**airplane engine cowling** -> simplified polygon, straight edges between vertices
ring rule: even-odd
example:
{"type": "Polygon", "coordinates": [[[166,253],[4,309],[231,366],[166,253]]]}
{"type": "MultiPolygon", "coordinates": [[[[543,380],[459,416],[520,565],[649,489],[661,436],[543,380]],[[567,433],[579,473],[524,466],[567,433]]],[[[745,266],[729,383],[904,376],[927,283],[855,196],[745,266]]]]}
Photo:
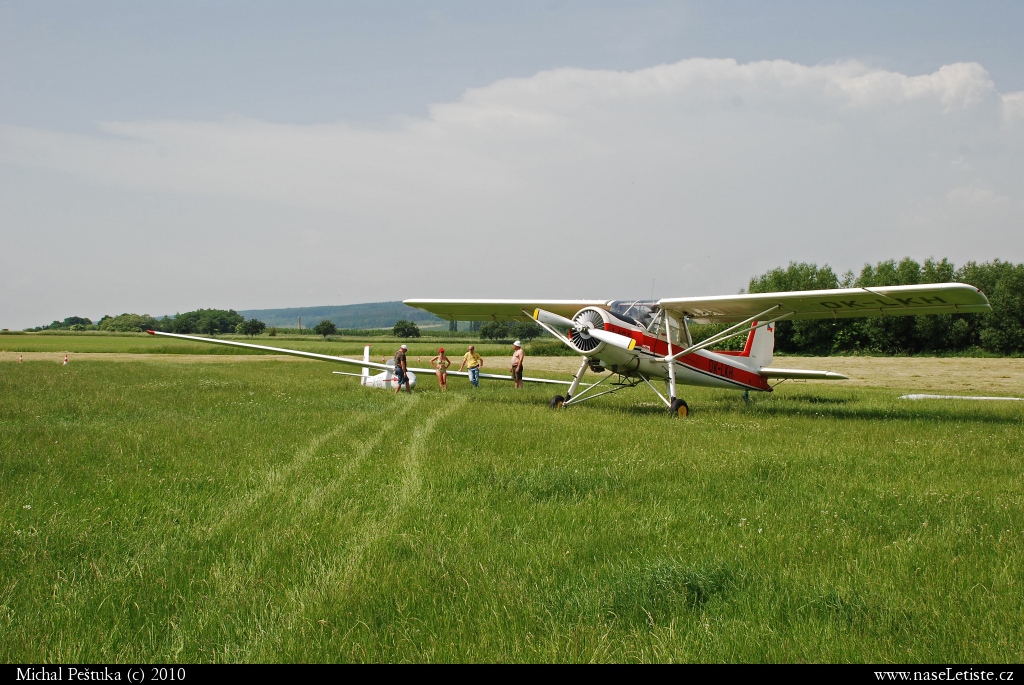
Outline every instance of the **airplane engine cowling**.
{"type": "Polygon", "coordinates": [[[624,360],[633,359],[634,355],[631,351],[635,345],[634,338],[604,329],[607,322],[629,331],[635,329],[634,325],[620,319],[613,314],[603,309],[589,307],[578,311],[573,318],[574,328],[567,330],[567,335],[574,348],[582,354],[592,357],[596,355],[613,357],[618,361],[620,357],[624,360]]]}
{"type": "MultiPolygon", "coordinates": [[[[594,354],[606,344],[588,334],[586,327],[580,329],[574,328],[568,332],[569,338],[575,348],[582,354],[594,354]]],[[[606,311],[596,308],[586,308],[579,311],[573,318],[574,324],[589,324],[594,328],[603,328],[605,322],[609,319],[606,311]]]]}

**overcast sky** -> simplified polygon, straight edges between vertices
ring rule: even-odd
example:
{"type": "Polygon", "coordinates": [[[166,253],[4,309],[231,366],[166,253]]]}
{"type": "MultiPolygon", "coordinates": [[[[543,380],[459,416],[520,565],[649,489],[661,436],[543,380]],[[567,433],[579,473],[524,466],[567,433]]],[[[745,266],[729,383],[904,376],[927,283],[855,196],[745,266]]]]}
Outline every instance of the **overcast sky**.
{"type": "Polygon", "coordinates": [[[0,2],[0,326],[16,329],[64,318],[133,312],[158,315],[204,307],[244,309],[353,303],[423,297],[630,298],[727,294],[745,287],[749,277],[793,260],[831,264],[838,272],[892,257],[1024,260],[1024,3],[1018,2],[413,2],[0,2]]]}

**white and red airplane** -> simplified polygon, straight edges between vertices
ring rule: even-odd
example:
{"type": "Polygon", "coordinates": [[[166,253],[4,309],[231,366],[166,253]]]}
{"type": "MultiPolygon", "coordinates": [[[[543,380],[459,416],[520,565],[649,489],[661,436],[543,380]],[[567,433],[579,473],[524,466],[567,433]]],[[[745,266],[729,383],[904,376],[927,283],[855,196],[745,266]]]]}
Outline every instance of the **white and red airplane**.
{"type": "Polygon", "coordinates": [[[662,299],[657,301],[412,299],[404,302],[447,320],[534,321],[583,357],[565,395],[555,395],[549,405],[557,409],[640,384],[650,387],[675,416],[687,416],[690,407],[676,392],[679,384],[743,390],[745,398],[751,390],[772,392],[772,380],[803,379],[842,380],[848,377],[827,371],[773,368],[774,324],[781,320],[820,319],[989,312],[991,308],[985,295],[975,286],[957,283],[662,299]],[[697,343],[692,339],[688,323],[734,323],[730,327],[697,343]],[[708,348],[738,335],[747,335],[746,345],[741,352],[712,351],[708,348]],[[607,375],[577,394],[586,369],[607,375]],[[667,397],[651,384],[651,379],[665,380],[667,397]],[[595,390],[611,378],[616,380],[600,393],[595,390]]]}

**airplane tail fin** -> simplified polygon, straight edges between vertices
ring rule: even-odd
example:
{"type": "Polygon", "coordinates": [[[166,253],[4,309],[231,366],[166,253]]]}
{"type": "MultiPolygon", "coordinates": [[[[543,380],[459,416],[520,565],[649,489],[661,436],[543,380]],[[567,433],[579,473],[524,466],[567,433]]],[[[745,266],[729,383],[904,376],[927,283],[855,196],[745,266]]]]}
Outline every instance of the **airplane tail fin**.
{"type": "MultiPolygon", "coordinates": [[[[370,369],[367,367],[362,367],[361,380],[361,385],[366,385],[368,378],[369,380],[370,369]]],[[[363,362],[370,362],[370,345],[365,345],[364,349],[363,362]]]]}
{"type": "Polygon", "coordinates": [[[758,325],[754,322],[745,347],[749,354],[750,360],[759,367],[766,367],[771,365],[773,360],[774,346],[774,338],[775,322],[759,328],[752,328],[758,325]]]}

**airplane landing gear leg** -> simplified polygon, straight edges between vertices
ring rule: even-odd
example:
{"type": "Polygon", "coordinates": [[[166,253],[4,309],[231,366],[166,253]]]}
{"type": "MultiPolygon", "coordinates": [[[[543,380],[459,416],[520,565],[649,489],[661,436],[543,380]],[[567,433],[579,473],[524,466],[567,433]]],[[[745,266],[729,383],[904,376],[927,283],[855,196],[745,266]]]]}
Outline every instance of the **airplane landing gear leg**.
{"type": "Polygon", "coordinates": [[[743,394],[743,399],[745,403],[750,403],[749,390],[745,390],[743,394]]]}
{"type": "Polygon", "coordinates": [[[580,367],[578,371],[574,376],[566,395],[565,400],[567,402],[575,395],[581,380],[588,367],[589,361],[588,357],[584,356],[580,367]]]}
{"type": "Polygon", "coordinates": [[[668,389],[670,405],[670,414],[674,417],[678,417],[685,418],[688,414],[688,404],[683,400],[677,399],[676,394],[677,387],[674,360],[670,360],[668,364],[668,389]]]}

